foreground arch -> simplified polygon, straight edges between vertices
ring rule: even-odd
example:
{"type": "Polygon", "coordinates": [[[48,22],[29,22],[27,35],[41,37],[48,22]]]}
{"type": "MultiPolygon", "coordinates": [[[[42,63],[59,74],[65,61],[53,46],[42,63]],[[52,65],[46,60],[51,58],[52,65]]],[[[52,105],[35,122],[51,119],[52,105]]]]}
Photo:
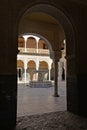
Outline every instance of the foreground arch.
{"type": "MultiPolygon", "coordinates": [[[[17,44],[19,32],[18,30],[19,28],[19,24],[21,20],[22,16],[24,16],[28,11],[29,13],[36,12],[42,12],[51,16],[59,23],[61,29],[59,30],[63,30],[65,34],[66,42],[66,46],[67,70],[67,108],[68,110],[81,115],[86,116],[87,116],[87,107],[86,102],[82,102],[87,98],[86,89],[87,89],[85,84],[87,84],[87,62],[86,64],[87,59],[86,57],[87,53],[86,34],[87,32],[86,27],[87,21],[86,16],[87,6],[86,2],[72,1],[71,0],[67,2],[64,0],[63,2],[61,1],[39,0],[31,1],[23,0],[19,3],[18,1],[8,2],[5,0],[3,0],[0,6],[1,6],[1,10],[0,12],[2,17],[0,23],[1,21],[1,39],[0,39],[2,44],[0,44],[1,49],[0,54],[1,61],[0,68],[0,72],[1,76],[0,81],[0,85],[1,89],[0,94],[0,99],[2,99],[0,102],[2,107],[0,107],[0,126],[6,127],[10,126],[10,129],[16,125],[16,121],[17,89],[17,78],[16,63],[18,50],[17,48],[17,44]]],[[[60,57],[60,44],[57,44],[62,40],[60,37],[59,42],[56,42],[57,36],[55,33],[55,38],[54,42],[49,42],[53,44],[52,45],[54,56],[55,69],[56,67],[57,69],[57,63],[60,57]]],[[[31,28],[31,32],[37,33],[41,35],[50,41],[50,39],[47,33],[43,34],[38,31],[34,30],[34,32],[31,28]]]]}

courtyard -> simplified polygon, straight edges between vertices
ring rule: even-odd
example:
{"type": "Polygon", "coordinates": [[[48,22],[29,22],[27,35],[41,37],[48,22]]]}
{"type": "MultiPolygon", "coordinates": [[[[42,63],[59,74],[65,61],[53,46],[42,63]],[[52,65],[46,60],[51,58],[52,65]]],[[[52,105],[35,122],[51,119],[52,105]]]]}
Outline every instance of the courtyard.
{"type": "Polygon", "coordinates": [[[55,97],[53,96],[54,94],[54,86],[49,87],[45,87],[41,86],[37,88],[29,87],[29,85],[27,84],[18,84],[18,91],[17,96],[18,94],[17,99],[18,99],[17,102],[17,117],[31,115],[38,114],[42,114],[52,112],[63,111],[67,110],[66,105],[67,107],[66,96],[66,82],[64,81],[59,81],[58,86],[58,91],[59,97],[55,97]]]}
{"type": "Polygon", "coordinates": [[[58,86],[58,91],[59,97],[54,97],[53,95],[54,91],[54,87],[52,86],[47,88],[42,86],[40,86],[37,88],[29,87],[29,85],[27,84],[18,84],[18,94],[17,111],[17,124],[15,130],[87,130],[87,118],[81,117],[72,113],[67,111],[66,90],[66,82],[63,81],[59,81],[58,86]]]}

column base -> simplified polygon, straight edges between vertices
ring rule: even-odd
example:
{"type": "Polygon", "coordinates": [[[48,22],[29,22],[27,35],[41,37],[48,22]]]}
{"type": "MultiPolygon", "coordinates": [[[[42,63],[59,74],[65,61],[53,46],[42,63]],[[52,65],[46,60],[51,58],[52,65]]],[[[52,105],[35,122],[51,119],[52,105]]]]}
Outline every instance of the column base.
{"type": "Polygon", "coordinates": [[[59,95],[57,94],[52,95],[55,97],[59,97],[59,95]]]}

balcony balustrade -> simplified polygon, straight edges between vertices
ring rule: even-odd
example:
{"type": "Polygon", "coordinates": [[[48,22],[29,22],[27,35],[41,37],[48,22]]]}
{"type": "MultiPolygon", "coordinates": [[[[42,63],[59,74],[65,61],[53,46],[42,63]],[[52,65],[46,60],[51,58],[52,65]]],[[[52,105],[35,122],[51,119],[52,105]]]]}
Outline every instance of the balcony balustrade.
{"type": "Polygon", "coordinates": [[[49,56],[49,49],[42,49],[30,48],[18,47],[18,49],[20,52],[21,53],[25,53],[38,54],[36,53],[41,54],[48,54],[49,56]]]}

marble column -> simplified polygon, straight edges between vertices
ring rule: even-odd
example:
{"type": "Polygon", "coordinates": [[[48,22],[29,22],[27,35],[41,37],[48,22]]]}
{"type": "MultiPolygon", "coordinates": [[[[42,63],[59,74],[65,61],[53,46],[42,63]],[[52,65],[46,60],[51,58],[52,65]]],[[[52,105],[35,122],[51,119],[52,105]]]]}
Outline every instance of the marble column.
{"type": "Polygon", "coordinates": [[[38,54],[38,43],[40,38],[36,37],[38,38],[34,38],[36,39],[36,48],[38,54]]]}
{"type": "Polygon", "coordinates": [[[24,70],[25,82],[26,84],[26,76],[27,64],[26,59],[25,57],[24,66],[24,70]]]}
{"type": "Polygon", "coordinates": [[[56,60],[54,60],[55,70],[55,75],[54,88],[54,97],[59,97],[58,92],[58,61],[56,60]]]}
{"type": "Polygon", "coordinates": [[[51,64],[49,62],[49,82],[51,79],[51,64]]]}
{"type": "Polygon", "coordinates": [[[25,41],[25,53],[26,51],[26,46],[27,40],[29,36],[30,35],[24,35],[23,37],[25,41]]]}
{"type": "Polygon", "coordinates": [[[50,82],[51,72],[50,74],[51,69],[49,67],[49,80],[50,82]]]}

